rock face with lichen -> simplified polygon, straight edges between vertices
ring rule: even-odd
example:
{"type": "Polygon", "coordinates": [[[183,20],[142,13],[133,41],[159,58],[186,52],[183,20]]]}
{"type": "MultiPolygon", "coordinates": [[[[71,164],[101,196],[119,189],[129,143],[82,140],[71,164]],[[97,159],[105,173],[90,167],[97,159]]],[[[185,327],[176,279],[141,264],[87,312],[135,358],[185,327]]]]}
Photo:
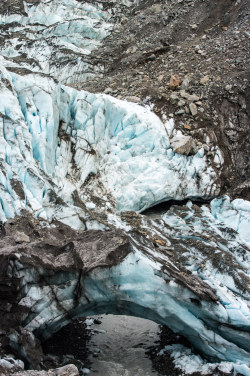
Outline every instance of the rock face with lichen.
{"type": "MultiPolygon", "coordinates": [[[[163,3],[159,1],[122,0],[115,2],[66,0],[42,1],[4,0],[0,13],[0,222],[0,372],[4,375],[79,375],[73,364],[53,370],[40,344],[76,317],[100,313],[127,314],[150,319],[183,336],[211,362],[227,363],[236,372],[249,375],[249,269],[250,223],[249,184],[246,165],[247,148],[239,146],[241,138],[246,146],[249,140],[245,135],[248,113],[244,78],[238,92],[230,82],[221,93],[221,78],[216,77],[202,61],[214,47],[210,44],[211,38],[218,46],[240,27],[243,46],[247,19],[239,17],[246,3],[226,5],[230,22],[218,30],[218,19],[222,11],[218,4],[213,8],[207,2],[163,3]],[[199,78],[191,72],[190,51],[194,38],[200,39],[194,47],[194,58],[201,70],[199,78]],[[178,20],[192,29],[191,36],[177,30],[178,20]],[[185,58],[178,67],[172,64],[176,52],[185,58]],[[197,23],[198,14],[203,17],[203,24],[197,23]],[[163,38],[166,26],[169,34],[167,39],[163,38]],[[210,12],[215,18],[211,25],[210,12]]],[[[244,67],[245,56],[240,49],[239,58],[244,67]]],[[[225,54],[230,62],[230,53],[226,49],[225,54]]]]}

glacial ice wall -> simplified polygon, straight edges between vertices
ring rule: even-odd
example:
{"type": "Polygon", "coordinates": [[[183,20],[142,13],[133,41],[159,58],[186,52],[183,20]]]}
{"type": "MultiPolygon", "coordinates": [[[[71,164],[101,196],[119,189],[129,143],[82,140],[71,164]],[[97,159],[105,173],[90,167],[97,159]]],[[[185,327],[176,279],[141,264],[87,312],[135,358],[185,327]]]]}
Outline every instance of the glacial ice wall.
{"type": "Polygon", "coordinates": [[[23,209],[31,210],[38,216],[51,219],[52,212],[50,206],[52,192],[63,201],[57,206],[61,214],[52,214],[58,219],[69,219],[75,228],[81,228],[79,213],[83,210],[76,206],[71,193],[76,192],[82,202],[95,201],[94,197],[100,197],[109,194],[114,198],[113,210],[119,211],[130,210],[141,211],[159,202],[174,199],[181,200],[188,197],[211,198],[219,192],[217,169],[210,164],[202,147],[194,156],[186,156],[174,153],[171,148],[164,124],[151,111],[132,103],[118,100],[103,94],[92,94],[56,84],[53,80],[33,74],[21,76],[5,69],[6,59],[1,59],[1,76],[2,86],[0,92],[1,132],[1,162],[3,167],[1,173],[2,199],[1,220],[12,217],[23,209]],[[85,186],[91,177],[94,184],[88,192],[85,186]],[[76,218],[74,225],[71,217],[76,218]],[[13,187],[19,185],[19,190],[13,187]]]}

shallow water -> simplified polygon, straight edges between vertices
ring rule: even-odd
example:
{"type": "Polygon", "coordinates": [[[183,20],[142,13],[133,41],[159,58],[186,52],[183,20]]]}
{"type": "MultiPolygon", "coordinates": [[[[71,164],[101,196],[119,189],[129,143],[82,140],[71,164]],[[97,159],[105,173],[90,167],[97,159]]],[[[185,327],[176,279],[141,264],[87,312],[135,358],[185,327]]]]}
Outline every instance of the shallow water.
{"type": "Polygon", "coordinates": [[[107,315],[103,316],[94,316],[102,321],[101,325],[94,324],[90,327],[96,331],[89,344],[91,351],[98,353],[98,357],[91,356],[92,366],[89,375],[112,376],[156,376],[160,374],[153,370],[151,360],[146,356],[145,352],[149,346],[152,346],[158,339],[159,326],[154,322],[147,320],[129,316],[120,316],[107,315]]]}

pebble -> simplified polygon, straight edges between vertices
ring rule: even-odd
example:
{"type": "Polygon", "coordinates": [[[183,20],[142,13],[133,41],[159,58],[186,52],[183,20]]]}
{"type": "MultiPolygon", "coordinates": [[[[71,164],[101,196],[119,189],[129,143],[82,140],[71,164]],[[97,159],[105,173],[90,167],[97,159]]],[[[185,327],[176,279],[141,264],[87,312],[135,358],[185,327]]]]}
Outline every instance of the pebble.
{"type": "Polygon", "coordinates": [[[178,105],[180,107],[184,106],[186,103],[184,100],[179,100],[178,105]]]}
{"type": "Polygon", "coordinates": [[[184,90],[181,90],[180,93],[181,97],[187,99],[189,101],[195,102],[199,101],[200,98],[197,95],[193,94],[192,95],[188,93],[184,90]]]}
{"type": "Polygon", "coordinates": [[[193,116],[196,116],[198,112],[197,107],[194,103],[190,103],[189,106],[190,111],[193,116]]]}
{"type": "Polygon", "coordinates": [[[186,90],[188,89],[190,81],[188,77],[185,77],[183,81],[182,80],[181,89],[186,90]]]}
{"type": "Polygon", "coordinates": [[[170,99],[173,101],[175,101],[179,99],[177,94],[174,94],[174,93],[170,95],[170,99]]]}
{"type": "Polygon", "coordinates": [[[113,89],[109,87],[105,89],[104,92],[105,94],[109,94],[113,92],[113,89]]]}
{"type": "Polygon", "coordinates": [[[140,98],[136,96],[126,96],[125,99],[130,102],[137,103],[141,102],[141,98],[140,98]]]}
{"type": "Polygon", "coordinates": [[[209,81],[210,79],[208,75],[207,75],[203,77],[202,77],[200,81],[201,86],[202,85],[206,85],[209,81]]]}
{"type": "Polygon", "coordinates": [[[172,75],[170,79],[170,87],[171,89],[175,89],[179,87],[181,82],[181,81],[178,75],[176,74],[174,75],[172,75]]]}
{"type": "Polygon", "coordinates": [[[181,115],[185,113],[185,110],[182,109],[177,111],[176,110],[175,115],[181,115]]]}

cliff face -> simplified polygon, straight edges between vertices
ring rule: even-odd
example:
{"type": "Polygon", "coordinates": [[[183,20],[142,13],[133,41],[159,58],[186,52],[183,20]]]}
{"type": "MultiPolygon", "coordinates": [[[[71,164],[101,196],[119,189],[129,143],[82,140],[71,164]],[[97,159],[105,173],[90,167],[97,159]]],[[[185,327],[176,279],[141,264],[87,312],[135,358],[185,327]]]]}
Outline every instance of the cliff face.
{"type": "MultiPolygon", "coordinates": [[[[223,1],[216,5],[206,1],[84,1],[74,0],[14,1],[4,0],[0,12],[0,207],[1,235],[0,239],[1,277],[0,285],[1,349],[0,371],[6,374],[17,372],[23,365],[22,360],[14,360],[12,352],[34,369],[46,369],[46,360],[39,343],[73,319],[80,316],[105,312],[128,314],[151,319],[186,337],[192,345],[212,361],[229,362],[232,370],[249,375],[249,263],[250,221],[248,159],[249,155],[249,73],[247,69],[249,34],[248,1],[223,1]]],[[[79,372],[66,369],[59,372],[79,372]]]]}

